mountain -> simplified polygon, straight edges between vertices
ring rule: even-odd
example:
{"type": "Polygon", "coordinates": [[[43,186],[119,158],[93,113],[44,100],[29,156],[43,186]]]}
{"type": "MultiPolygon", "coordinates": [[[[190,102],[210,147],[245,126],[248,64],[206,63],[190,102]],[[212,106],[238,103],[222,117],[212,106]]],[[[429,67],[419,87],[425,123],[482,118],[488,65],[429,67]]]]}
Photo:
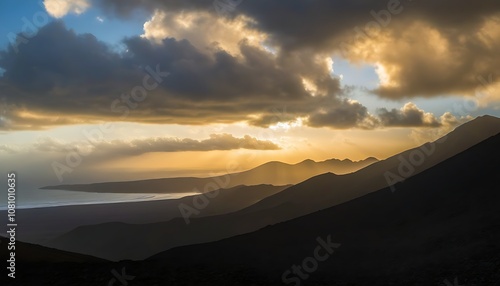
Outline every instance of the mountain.
{"type": "MultiPolygon", "coordinates": [[[[323,209],[340,204],[388,186],[385,175],[388,171],[397,174],[401,161],[418,152],[425,154],[423,150],[433,150],[419,166],[415,165],[413,175],[417,174],[435,165],[500,132],[500,119],[486,116],[476,119],[457,128],[446,136],[434,142],[407,151],[371,165],[352,174],[338,175],[327,173],[309,179],[266,198],[249,207],[233,213],[222,215],[193,219],[188,226],[183,219],[175,219],[165,222],[137,225],[118,223],[112,223],[79,227],[51,241],[46,245],[65,250],[93,255],[111,260],[132,259],[141,259],[153,254],[173,247],[217,240],[257,230],[265,226],[285,221],[323,209]],[[129,239],[119,240],[125,236],[129,239]]],[[[395,193],[406,183],[400,183],[395,186],[395,193]]]]}
{"type": "Polygon", "coordinates": [[[378,161],[376,158],[371,157],[364,160],[358,161],[332,159],[320,162],[316,162],[312,160],[306,160],[296,164],[289,164],[275,161],[266,163],[255,168],[246,171],[205,178],[185,177],[155,179],[135,181],[86,184],[47,186],[41,189],[52,189],[91,192],[114,193],[138,193],[142,192],[153,193],[180,193],[198,191],[203,192],[207,191],[208,186],[216,184],[217,188],[228,188],[240,185],[256,185],[260,184],[283,185],[295,184],[314,176],[324,173],[329,172],[340,174],[351,173],[371,164],[378,161]]]}
{"type": "Polygon", "coordinates": [[[89,274],[98,275],[103,272],[106,277],[110,277],[109,271],[112,266],[108,261],[91,256],[68,252],[45,247],[16,240],[15,245],[15,249],[8,249],[9,239],[0,235],[0,257],[4,260],[3,264],[5,265],[1,273],[0,280],[0,285],[4,286],[35,285],[90,285],[81,282],[88,279],[89,274]],[[75,278],[78,273],[83,276],[78,278],[76,283],[75,278]],[[13,260],[10,254],[15,253],[13,260]],[[90,267],[92,272],[85,270],[90,267]],[[8,275],[14,275],[15,279],[8,275]]]}
{"type": "MultiPolygon", "coordinates": [[[[179,208],[183,205],[185,209],[193,208],[197,211],[189,215],[190,219],[233,212],[244,208],[255,203],[264,198],[279,192],[289,186],[256,185],[254,186],[238,186],[201,195],[190,196],[178,199],[139,202],[81,205],[16,210],[16,217],[23,222],[22,228],[18,229],[16,235],[24,241],[34,243],[44,243],[79,226],[112,222],[119,222],[135,224],[160,222],[183,216],[179,208]],[[209,199],[205,206],[204,199],[205,195],[209,199]],[[203,206],[197,210],[196,206],[203,206]]],[[[0,216],[7,217],[7,211],[0,211],[0,216]]]]}
{"type": "MultiPolygon", "coordinates": [[[[17,285],[67,285],[70,280],[76,285],[104,285],[113,277],[109,269],[120,269],[130,277],[129,285],[202,285],[206,286],[245,285],[329,285],[333,286],[348,285],[500,285],[500,194],[499,190],[500,154],[500,135],[496,135],[408,179],[393,192],[387,187],[347,202],[291,220],[263,228],[254,232],[214,242],[180,247],[159,253],[144,261],[123,261],[119,263],[95,264],[67,263],[63,265],[51,263],[40,263],[24,268],[17,285]]],[[[130,236],[122,236],[120,240],[127,240],[130,236]]]]}
{"type": "Polygon", "coordinates": [[[301,215],[347,201],[393,184],[391,190],[395,192],[404,181],[404,179],[415,175],[469,148],[490,137],[500,133],[500,119],[492,116],[482,116],[460,126],[445,136],[433,142],[414,148],[373,164],[355,173],[341,176],[333,174],[326,174],[312,178],[304,183],[293,186],[280,193],[267,198],[245,210],[247,212],[254,212],[279,207],[291,217],[297,217],[301,215]]]}
{"type": "Polygon", "coordinates": [[[289,221],[261,229],[255,232],[211,243],[181,247],[155,255],[150,259],[167,268],[174,265],[176,270],[168,274],[184,281],[185,285],[203,277],[208,285],[217,285],[217,278],[226,273],[237,273],[220,285],[228,285],[242,283],[257,285],[278,285],[281,281],[295,286],[301,274],[284,273],[295,264],[303,265],[302,273],[309,277],[301,281],[308,285],[436,285],[446,279],[452,282],[455,276],[466,285],[500,285],[500,177],[500,134],[489,139],[409,179],[393,193],[388,187],[351,201],[289,221]],[[338,244],[328,245],[329,240],[338,244]]]}

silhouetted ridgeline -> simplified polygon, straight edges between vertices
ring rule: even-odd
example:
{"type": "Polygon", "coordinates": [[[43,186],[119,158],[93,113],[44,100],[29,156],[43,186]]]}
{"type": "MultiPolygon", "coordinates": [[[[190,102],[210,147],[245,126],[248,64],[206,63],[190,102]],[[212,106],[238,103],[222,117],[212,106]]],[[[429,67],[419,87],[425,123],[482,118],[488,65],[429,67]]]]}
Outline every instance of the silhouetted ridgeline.
{"type": "Polygon", "coordinates": [[[453,284],[455,277],[460,285],[499,285],[500,281],[500,196],[499,188],[500,184],[500,135],[496,135],[410,178],[398,185],[396,193],[387,187],[347,202],[288,221],[270,226],[251,233],[209,243],[179,247],[158,254],[144,261],[101,264],[97,263],[88,264],[68,263],[64,264],[48,263],[22,264],[19,269],[19,277],[15,285],[76,285],[106,285],[113,277],[112,270],[123,271],[134,279],[127,281],[130,285],[299,285],[289,279],[299,277],[300,285],[446,285],[446,280],[453,284]],[[341,244],[322,261],[317,261],[317,267],[303,267],[307,257],[315,257],[315,250],[319,245],[318,238],[328,240],[329,236],[333,242],[341,244]],[[302,265],[301,275],[285,271],[295,269],[294,265],[302,265]]]}

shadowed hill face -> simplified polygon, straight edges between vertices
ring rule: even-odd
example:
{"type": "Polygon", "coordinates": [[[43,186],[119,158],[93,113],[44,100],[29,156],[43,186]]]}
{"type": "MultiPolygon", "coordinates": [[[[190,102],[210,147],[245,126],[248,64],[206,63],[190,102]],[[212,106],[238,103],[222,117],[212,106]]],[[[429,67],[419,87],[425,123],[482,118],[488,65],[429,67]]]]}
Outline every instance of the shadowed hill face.
{"type": "Polygon", "coordinates": [[[216,183],[218,188],[227,188],[242,185],[257,185],[261,184],[284,185],[296,184],[309,178],[323,173],[332,172],[338,174],[342,174],[354,172],[371,164],[378,161],[376,158],[369,158],[359,161],[342,160],[332,159],[320,162],[316,162],[311,160],[307,160],[297,164],[288,164],[280,162],[269,162],[250,170],[236,173],[230,170],[227,174],[221,176],[205,178],[194,178],[186,177],[158,179],[124,182],[113,182],[78,185],[65,185],[44,187],[44,189],[54,189],[78,191],[112,193],[137,193],[141,192],[156,193],[178,193],[198,191],[201,192],[206,192],[214,189],[207,190],[208,186],[212,185],[216,183]]]}
{"type": "MultiPolygon", "coordinates": [[[[90,256],[53,249],[37,245],[16,241],[15,245],[16,263],[34,263],[39,262],[60,263],[64,262],[93,263],[106,262],[106,260],[90,256]]],[[[6,238],[0,236],[0,246],[1,244],[0,254],[2,258],[6,258],[10,257],[10,249],[8,252],[7,246],[10,241],[6,238]]]]}
{"type": "MultiPolygon", "coordinates": [[[[446,161],[409,179],[398,187],[398,192],[393,193],[387,188],[340,205],[248,234],[211,243],[176,248],[154,256],[150,259],[174,263],[187,273],[192,273],[192,264],[212,272],[215,277],[219,271],[236,271],[261,274],[270,282],[279,283],[284,272],[295,264],[301,265],[305,258],[314,256],[313,252],[318,245],[318,238],[326,241],[329,236],[333,242],[340,243],[325,261],[317,262],[320,267],[308,274],[307,284],[331,281],[352,282],[368,281],[367,277],[381,278],[404,281],[427,281],[431,276],[441,277],[441,282],[450,273],[459,274],[462,280],[482,281],[482,285],[492,285],[500,267],[500,209],[499,175],[500,169],[500,135],[497,135],[446,161]]],[[[298,277],[289,273],[288,278],[298,277]]]]}
{"type": "MultiPolygon", "coordinates": [[[[402,153],[383,161],[371,165],[355,173],[344,175],[325,174],[317,176],[284,190],[240,211],[225,215],[194,219],[187,226],[182,219],[175,219],[169,222],[141,225],[110,224],[103,226],[88,226],[79,228],[52,241],[50,246],[76,252],[80,252],[94,255],[112,260],[131,258],[136,259],[142,259],[149,255],[177,246],[213,241],[256,230],[265,226],[285,221],[323,209],[346,202],[374,191],[387,187],[387,182],[384,175],[388,171],[397,173],[400,163],[400,157],[408,158],[417,148],[402,153]],[[129,239],[125,241],[118,239],[125,236],[129,239]]],[[[496,118],[481,117],[458,128],[447,136],[446,139],[434,144],[435,150],[425,158],[424,162],[419,166],[414,166],[415,170],[413,176],[431,167],[500,132],[500,119],[496,118]]],[[[397,184],[395,194],[399,192],[397,184]]]]}

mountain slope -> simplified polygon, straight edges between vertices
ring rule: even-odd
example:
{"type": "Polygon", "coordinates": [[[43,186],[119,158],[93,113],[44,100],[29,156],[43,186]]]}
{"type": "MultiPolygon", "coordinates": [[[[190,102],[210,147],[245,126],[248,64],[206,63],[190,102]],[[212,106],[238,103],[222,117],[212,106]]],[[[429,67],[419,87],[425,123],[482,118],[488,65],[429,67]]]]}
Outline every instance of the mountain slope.
{"type": "MultiPolygon", "coordinates": [[[[49,248],[38,245],[27,243],[20,241],[15,241],[15,253],[16,263],[26,263],[41,262],[58,263],[65,262],[88,263],[93,263],[106,262],[105,260],[91,256],[68,252],[49,248]]],[[[6,237],[0,236],[0,245],[2,245],[0,252],[1,257],[9,258],[11,251],[6,247],[9,241],[6,237]]]]}
{"type": "MultiPolygon", "coordinates": [[[[252,212],[274,208],[278,206],[284,206],[284,211],[295,217],[336,204],[341,203],[387,186],[396,181],[396,177],[403,179],[417,174],[469,148],[490,137],[500,133],[500,119],[492,116],[482,116],[460,126],[445,136],[435,141],[401,153],[366,167],[353,174],[338,176],[331,174],[314,177],[306,184],[298,184],[278,194],[268,197],[257,204],[248,208],[246,212],[252,212]],[[307,200],[307,204],[302,203],[307,200]]],[[[392,190],[397,192],[397,186],[393,186],[392,190]]]]}
{"type": "MultiPolygon", "coordinates": [[[[319,268],[310,274],[305,283],[311,285],[379,285],[427,285],[453,279],[456,275],[468,285],[500,285],[500,203],[500,150],[500,134],[489,139],[440,164],[409,179],[393,193],[387,188],[340,205],[248,234],[210,243],[176,248],[151,257],[161,265],[175,264],[178,278],[189,279],[184,283],[189,284],[195,278],[209,271],[214,278],[222,273],[240,273],[233,282],[280,284],[283,272],[311,256],[318,245],[317,237],[326,240],[329,235],[334,242],[342,244],[324,261],[318,262],[319,268]]],[[[217,282],[215,278],[206,283],[213,286],[217,282]]],[[[292,279],[298,275],[288,274],[285,279],[292,279]]]]}

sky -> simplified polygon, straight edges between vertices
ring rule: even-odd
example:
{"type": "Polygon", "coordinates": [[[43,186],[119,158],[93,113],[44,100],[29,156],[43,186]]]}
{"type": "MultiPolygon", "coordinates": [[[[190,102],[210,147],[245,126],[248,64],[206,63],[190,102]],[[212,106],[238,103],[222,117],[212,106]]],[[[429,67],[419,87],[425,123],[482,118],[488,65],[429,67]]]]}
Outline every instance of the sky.
{"type": "Polygon", "coordinates": [[[369,157],[384,158],[442,136],[457,126],[481,115],[500,116],[500,6],[494,1],[443,0],[438,2],[418,0],[335,1],[279,0],[141,0],[63,0],[23,1],[5,0],[0,3],[0,156],[2,172],[14,170],[26,178],[23,184],[28,188],[52,184],[126,180],[187,175],[204,176],[227,171],[229,165],[237,165],[242,170],[270,161],[296,163],[306,159],[319,161],[332,158],[358,160],[369,157]]]}

